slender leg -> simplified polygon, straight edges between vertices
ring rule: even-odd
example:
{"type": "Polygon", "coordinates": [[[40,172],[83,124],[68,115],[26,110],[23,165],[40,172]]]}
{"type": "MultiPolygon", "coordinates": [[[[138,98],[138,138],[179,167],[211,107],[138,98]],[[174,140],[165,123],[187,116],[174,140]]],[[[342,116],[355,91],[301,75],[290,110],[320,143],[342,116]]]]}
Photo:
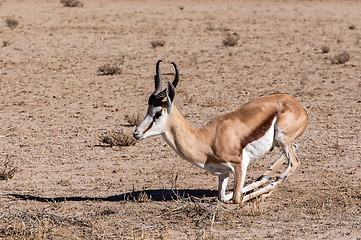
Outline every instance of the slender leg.
{"type": "Polygon", "coordinates": [[[226,194],[226,190],[229,178],[229,173],[227,173],[218,176],[219,183],[218,192],[218,199],[222,201],[228,201],[233,198],[233,192],[228,194],[226,194]]]}
{"type": "Polygon", "coordinates": [[[235,203],[237,204],[241,202],[241,183],[242,169],[240,164],[238,164],[234,166],[235,172],[234,176],[234,180],[235,184],[233,192],[233,203],[235,203]]]}
{"type": "Polygon", "coordinates": [[[285,155],[282,153],[278,160],[269,168],[268,168],[266,172],[258,178],[259,180],[248,185],[243,188],[242,192],[245,193],[246,193],[263,185],[271,180],[270,175],[271,175],[277,170],[278,170],[285,161],[286,159],[285,155]]]}
{"type": "Polygon", "coordinates": [[[240,203],[243,195],[243,187],[245,182],[247,169],[250,162],[250,159],[246,152],[243,152],[242,155],[242,160],[241,164],[238,164],[234,166],[235,172],[235,185],[233,197],[233,202],[236,203],[240,203]]]}
{"type": "Polygon", "coordinates": [[[265,196],[269,196],[272,191],[282,182],[284,181],[286,177],[290,175],[300,164],[300,161],[297,159],[295,151],[296,147],[291,143],[290,143],[284,148],[285,152],[285,156],[287,157],[289,163],[287,168],[285,172],[279,176],[278,176],[276,181],[271,183],[260,189],[245,196],[244,197],[242,201],[243,202],[247,201],[258,196],[266,194],[265,196]]]}

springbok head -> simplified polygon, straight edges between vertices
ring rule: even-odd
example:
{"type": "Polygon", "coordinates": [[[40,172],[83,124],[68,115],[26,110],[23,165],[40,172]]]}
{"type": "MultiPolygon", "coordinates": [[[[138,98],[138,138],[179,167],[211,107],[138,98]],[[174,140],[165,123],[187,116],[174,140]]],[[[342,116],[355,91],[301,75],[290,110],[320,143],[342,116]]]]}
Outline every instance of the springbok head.
{"type": "Polygon", "coordinates": [[[172,83],[168,81],[167,84],[167,88],[163,89],[162,81],[159,66],[162,61],[163,60],[159,60],[156,65],[156,75],[154,76],[155,90],[150,96],[148,102],[148,107],[147,114],[143,120],[135,130],[133,136],[137,139],[144,139],[148,137],[158,135],[164,133],[166,129],[166,123],[168,116],[172,113],[173,107],[173,102],[175,94],[175,88],[179,81],[179,73],[176,64],[172,61],[175,71],[175,77],[172,83]]]}

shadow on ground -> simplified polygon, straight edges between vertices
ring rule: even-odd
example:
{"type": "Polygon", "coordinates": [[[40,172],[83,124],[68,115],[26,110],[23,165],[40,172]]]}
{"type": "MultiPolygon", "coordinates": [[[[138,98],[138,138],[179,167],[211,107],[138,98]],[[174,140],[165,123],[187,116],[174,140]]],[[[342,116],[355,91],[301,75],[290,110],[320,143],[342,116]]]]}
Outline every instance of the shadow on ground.
{"type": "Polygon", "coordinates": [[[10,196],[23,200],[31,200],[41,202],[54,202],[77,201],[107,201],[111,202],[122,201],[141,201],[145,200],[160,201],[172,201],[177,199],[181,197],[193,197],[200,198],[209,197],[213,197],[217,196],[217,191],[213,190],[202,190],[194,189],[196,190],[186,189],[175,190],[169,189],[155,189],[153,190],[148,190],[128,192],[123,194],[105,197],[84,197],[80,196],[78,197],[57,197],[53,198],[49,197],[42,197],[30,195],[18,194],[7,194],[10,196]]]}

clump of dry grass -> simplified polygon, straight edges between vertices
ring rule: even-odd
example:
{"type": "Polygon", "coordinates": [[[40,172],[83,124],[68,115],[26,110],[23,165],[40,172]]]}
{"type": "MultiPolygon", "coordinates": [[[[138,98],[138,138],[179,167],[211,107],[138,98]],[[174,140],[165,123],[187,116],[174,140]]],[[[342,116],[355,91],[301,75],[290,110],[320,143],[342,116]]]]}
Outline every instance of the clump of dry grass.
{"type": "Polygon", "coordinates": [[[151,44],[153,48],[160,47],[164,46],[165,45],[165,41],[163,40],[153,40],[151,43],[151,44]]]}
{"type": "Polygon", "coordinates": [[[349,25],[349,27],[350,30],[355,30],[356,28],[357,27],[353,24],[349,25]]]}
{"type": "Polygon", "coordinates": [[[8,47],[10,44],[10,42],[6,40],[5,39],[2,43],[2,47],[8,47]]]}
{"type": "Polygon", "coordinates": [[[133,197],[133,200],[136,202],[150,202],[152,198],[152,196],[147,194],[147,193],[143,191],[144,192],[139,193],[137,196],[133,197]]]}
{"type": "Polygon", "coordinates": [[[56,183],[62,186],[70,186],[71,185],[70,180],[66,179],[61,179],[56,183]]]}
{"type": "Polygon", "coordinates": [[[227,33],[227,34],[224,40],[223,39],[223,44],[228,47],[229,46],[233,46],[237,45],[239,40],[240,40],[240,36],[235,32],[232,34],[228,32],[227,33]]]}
{"type": "Polygon", "coordinates": [[[120,131],[112,131],[108,132],[102,136],[101,137],[101,141],[102,143],[110,145],[110,147],[117,146],[132,146],[136,144],[136,139],[130,134],[124,133],[124,131],[122,130],[120,131]]]}
{"type": "Polygon", "coordinates": [[[327,46],[325,45],[321,47],[322,54],[323,53],[328,53],[330,50],[331,49],[327,46]]]}
{"type": "Polygon", "coordinates": [[[9,156],[7,154],[6,158],[1,165],[0,172],[0,180],[8,180],[13,178],[15,174],[19,171],[18,167],[13,165],[13,163],[9,160],[9,156]]]}
{"type": "Polygon", "coordinates": [[[139,113],[135,114],[129,114],[125,115],[124,119],[128,122],[130,126],[137,126],[141,123],[142,119],[142,115],[139,113]]]}
{"type": "Polygon", "coordinates": [[[172,217],[189,219],[199,227],[208,227],[212,228],[215,222],[222,221],[223,218],[227,218],[229,212],[224,207],[222,202],[218,201],[215,202],[213,201],[195,197],[183,197],[177,194],[179,192],[173,192],[176,196],[175,203],[177,204],[173,207],[172,207],[166,212],[164,214],[172,217]],[[226,214],[223,217],[221,213],[226,214]]]}
{"type": "Polygon", "coordinates": [[[250,201],[246,204],[248,205],[246,209],[247,213],[251,216],[259,216],[266,212],[266,209],[263,204],[265,202],[260,198],[256,198],[251,201],[250,201]]]}
{"type": "Polygon", "coordinates": [[[110,64],[108,63],[103,65],[98,68],[98,73],[101,75],[118,75],[122,74],[122,71],[119,66],[115,64],[110,64]]]}
{"type": "Polygon", "coordinates": [[[350,54],[348,52],[344,51],[340,53],[335,55],[331,58],[331,62],[334,64],[343,64],[350,60],[350,54]]]}
{"type": "Polygon", "coordinates": [[[83,7],[84,5],[83,3],[77,0],[61,0],[60,3],[62,3],[64,7],[83,7]]]}
{"type": "Polygon", "coordinates": [[[55,237],[53,229],[57,227],[63,226],[68,224],[82,226],[89,226],[88,224],[82,221],[75,218],[71,218],[59,216],[52,214],[48,214],[44,212],[29,212],[25,211],[15,208],[4,207],[1,209],[0,207],[0,239],[27,239],[31,240],[54,239],[55,237]]]}
{"type": "Polygon", "coordinates": [[[19,22],[18,20],[12,17],[7,17],[6,19],[6,23],[8,27],[12,30],[13,30],[18,26],[19,22]]]}

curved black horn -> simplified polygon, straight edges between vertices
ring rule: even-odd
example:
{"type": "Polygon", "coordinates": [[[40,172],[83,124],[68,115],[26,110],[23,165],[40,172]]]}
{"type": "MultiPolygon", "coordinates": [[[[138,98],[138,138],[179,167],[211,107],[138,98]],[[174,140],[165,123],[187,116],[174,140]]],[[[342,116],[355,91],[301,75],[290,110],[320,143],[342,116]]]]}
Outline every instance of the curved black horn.
{"type": "Polygon", "coordinates": [[[156,75],[154,76],[155,90],[153,93],[155,95],[156,95],[163,89],[161,77],[159,66],[162,61],[163,60],[158,60],[158,61],[156,65],[156,75]]]}
{"type": "MultiPolygon", "coordinates": [[[[154,76],[155,84],[155,90],[152,94],[149,99],[149,104],[152,104],[163,101],[162,100],[166,95],[166,93],[167,89],[163,89],[159,67],[160,62],[162,62],[162,60],[160,60],[157,62],[156,69],[156,75],[154,76]]],[[[171,62],[175,69],[175,77],[172,83],[172,84],[175,88],[178,84],[179,80],[179,72],[177,66],[174,62],[171,62]]]]}
{"type": "Polygon", "coordinates": [[[174,66],[175,70],[175,77],[172,83],[174,87],[175,89],[179,81],[179,73],[177,65],[173,62],[170,63],[174,66]]]}

